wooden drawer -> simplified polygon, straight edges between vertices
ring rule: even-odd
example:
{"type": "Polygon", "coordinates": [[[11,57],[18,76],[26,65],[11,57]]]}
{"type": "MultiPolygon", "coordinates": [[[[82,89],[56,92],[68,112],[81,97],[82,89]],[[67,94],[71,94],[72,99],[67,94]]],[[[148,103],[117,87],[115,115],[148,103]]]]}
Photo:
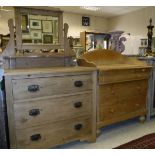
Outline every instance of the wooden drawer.
{"type": "Polygon", "coordinates": [[[148,78],[150,74],[150,69],[148,68],[139,68],[141,69],[137,68],[139,69],[123,69],[105,70],[106,71],[100,70],[99,75],[99,84],[103,84],[110,83],[118,82],[127,81],[141,79],[148,79],[148,78]]]}
{"type": "Polygon", "coordinates": [[[75,92],[79,92],[92,89],[92,79],[91,75],[81,75],[77,76],[66,76],[42,78],[32,78],[24,79],[12,80],[13,88],[13,96],[14,100],[20,100],[24,99],[35,98],[45,96],[57,95],[70,93],[75,92]]]}
{"type": "Polygon", "coordinates": [[[100,121],[104,121],[112,119],[118,117],[122,115],[122,116],[125,115],[130,115],[130,113],[137,111],[146,110],[146,95],[142,96],[140,95],[138,96],[126,97],[126,99],[119,99],[117,103],[118,104],[106,105],[100,105],[100,113],[99,111],[100,116],[98,117],[100,117],[100,121]]]}
{"type": "Polygon", "coordinates": [[[38,100],[28,101],[16,103],[14,105],[14,115],[16,127],[17,129],[21,129],[38,125],[45,124],[49,122],[55,122],[57,121],[69,119],[81,116],[90,115],[92,111],[91,106],[92,108],[92,92],[88,93],[77,95],[68,96],[59,98],[47,99],[38,100]]]}
{"type": "Polygon", "coordinates": [[[91,119],[88,117],[83,117],[85,118],[80,118],[54,123],[49,123],[45,126],[41,126],[30,128],[29,128],[22,130],[17,130],[16,135],[17,144],[17,148],[47,148],[60,144],[74,140],[80,139],[80,138],[89,136],[92,134],[91,125],[91,119]]]}
{"type": "Polygon", "coordinates": [[[137,95],[146,96],[148,87],[148,81],[146,80],[137,80],[135,81],[131,81],[123,82],[119,83],[111,84],[100,85],[99,88],[99,96],[100,104],[116,104],[120,98],[120,100],[127,98],[128,97],[136,96],[137,95]]]}

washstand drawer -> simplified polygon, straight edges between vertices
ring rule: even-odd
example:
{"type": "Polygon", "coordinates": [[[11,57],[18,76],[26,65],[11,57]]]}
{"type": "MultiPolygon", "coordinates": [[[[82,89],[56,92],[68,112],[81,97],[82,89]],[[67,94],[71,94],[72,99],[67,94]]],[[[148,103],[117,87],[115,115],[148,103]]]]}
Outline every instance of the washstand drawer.
{"type": "Polygon", "coordinates": [[[78,118],[60,122],[46,125],[47,126],[41,126],[30,128],[29,128],[22,130],[17,130],[16,134],[17,144],[17,148],[30,148],[28,149],[35,148],[46,148],[53,147],[53,146],[74,140],[81,139],[79,138],[90,136],[92,132],[91,127],[91,120],[89,117],[85,117],[83,118],[78,118]]]}
{"type": "Polygon", "coordinates": [[[89,75],[81,75],[77,76],[64,76],[56,77],[38,78],[34,78],[36,79],[30,78],[24,79],[12,80],[13,88],[13,96],[14,100],[18,100],[25,99],[34,98],[38,97],[56,95],[61,94],[65,94],[74,92],[79,92],[92,89],[92,77],[89,75]]]}
{"type": "Polygon", "coordinates": [[[134,73],[135,72],[137,77],[141,79],[141,78],[145,78],[148,79],[150,75],[151,68],[142,68],[140,69],[134,69],[134,73]]]}
{"type": "Polygon", "coordinates": [[[90,115],[92,111],[91,107],[92,101],[92,93],[90,92],[91,93],[86,93],[78,95],[75,95],[58,98],[49,99],[45,99],[29,101],[22,102],[16,103],[14,105],[14,115],[16,127],[17,129],[21,129],[38,125],[43,124],[45,124],[49,122],[55,122],[57,121],[69,119],[81,116],[90,115]]]}
{"type": "Polygon", "coordinates": [[[104,71],[100,70],[99,75],[99,84],[104,84],[109,83],[120,82],[133,80],[144,79],[148,79],[150,74],[150,69],[148,68],[140,68],[136,69],[122,69],[106,70],[104,71]]]}
{"type": "Polygon", "coordinates": [[[139,95],[140,96],[126,97],[126,99],[118,99],[117,104],[107,105],[100,105],[100,112],[99,110],[100,116],[100,120],[105,120],[103,121],[115,118],[120,116],[127,115],[130,113],[137,111],[142,111],[140,110],[146,111],[146,95],[143,96],[139,95]]]}
{"type": "Polygon", "coordinates": [[[148,87],[148,80],[144,79],[144,80],[129,81],[118,83],[110,84],[100,85],[99,87],[100,103],[101,104],[112,104],[116,103],[116,100],[119,99],[123,99],[127,97],[130,97],[138,95],[145,96],[146,96],[147,91],[148,87]]]}

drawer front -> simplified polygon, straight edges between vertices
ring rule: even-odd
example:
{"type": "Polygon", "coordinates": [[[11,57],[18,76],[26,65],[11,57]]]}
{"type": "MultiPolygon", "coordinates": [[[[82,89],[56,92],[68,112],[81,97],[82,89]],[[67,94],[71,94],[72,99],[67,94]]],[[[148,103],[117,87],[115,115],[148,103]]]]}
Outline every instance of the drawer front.
{"type": "Polygon", "coordinates": [[[62,94],[70,93],[75,92],[79,92],[92,89],[92,79],[91,75],[81,75],[77,76],[70,76],[56,77],[42,78],[28,79],[24,79],[12,80],[13,88],[13,94],[14,100],[20,100],[24,99],[35,98],[44,96],[48,96],[62,94]]]}
{"type": "Polygon", "coordinates": [[[17,144],[17,148],[49,148],[56,145],[61,144],[68,142],[72,140],[76,140],[81,138],[84,137],[90,136],[91,133],[92,135],[91,124],[91,120],[89,117],[85,117],[83,118],[79,118],[61,122],[61,121],[57,123],[49,124],[45,126],[40,126],[32,128],[28,128],[23,130],[17,130],[16,134],[17,144]]]}
{"type": "Polygon", "coordinates": [[[148,68],[141,68],[139,69],[128,69],[118,70],[114,70],[100,71],[99,76],[99,84],[102,84],[111,83],[125,81],[133,80],[142,79],[147,79],[149,77],[150,73],[150,69],[148,68]]]}
{"type": "Polygon", "coordinates": [[[65,97],[49,99],[40,100],[28,101],[14,104],[14,115],[16,126],[17,129],[21,129],[38,125],[43,124],[45,124],[49,122],[55,122],[57,121],[69,119],[81,116],[89,115],[91,114],[92,100],[92,92],[78,95],[74,95],[65,97]]]}
{"type": "Polygon", "coordinates": [[[118,100],[120,99],[124,99],[128,97],[129,98],[133,96],[141,95],[142,96],[146,96],[148,87],[148,81],[146,80],[139,80],[135,81],[131,81],[119,83],[111,84],[100,85],[99,88],[99,96],[100,104],[105,104],[103,105],[110,104],[117,104],[118,100]]]}
{"type": "Polygon", "coordinates": [[[146,95],[142,96],[140,95],[138,96],[128,97],[125,99],[119,99],[117,103],[118,104],[106,105],[100,105],[100,110],[99,115],[100,121],[103,121],[115,118],[121,116],[129,114],[136,111],[146,110],[146,95]]]}
{"type": "Polygon", "coordinates": [[[137,77],[141,79],[142,78],[149,78],[151,69],[149,68],[144,68],[140,69],[134,69],[134,73],[135,72],[137,77]]]}

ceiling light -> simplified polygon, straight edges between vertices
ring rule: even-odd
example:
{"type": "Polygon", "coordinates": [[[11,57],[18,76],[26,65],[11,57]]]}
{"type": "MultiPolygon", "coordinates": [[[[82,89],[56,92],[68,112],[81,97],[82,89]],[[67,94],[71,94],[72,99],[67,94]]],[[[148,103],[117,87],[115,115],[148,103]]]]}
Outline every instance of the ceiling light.
{"type": "Polygon", "coordinates": [[[79,8],[92,11],[98,11],[100,8],[92,6],[82,6],[79,8]]]}

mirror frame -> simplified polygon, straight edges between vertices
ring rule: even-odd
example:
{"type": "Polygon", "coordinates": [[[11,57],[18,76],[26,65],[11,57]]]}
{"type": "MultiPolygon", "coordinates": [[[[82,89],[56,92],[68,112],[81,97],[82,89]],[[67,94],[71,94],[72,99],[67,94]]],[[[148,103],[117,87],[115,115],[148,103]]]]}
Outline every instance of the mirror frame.
{"type": "Polygon", "coordinates": [[[63,48],[63,12],[59,10],[49,10],[41,9],[29,8],[19,7],[15,7],[15,19],[16,35],[16,46],[17,50],[30,49],[30,50],[35,49],[48,49],[46,50],[53,49],[58,49],[63,48]],[[29,43],[31,44],[25,43],[27,44],[22,43],[22,37],[21,20],[21,15],[23,14],[30,14],[37,15],[50,16],[50,15],[54,17],[58,17],[58,32],[59,44],[54,45],[54,44],[43,44],[41,45],[35,44],[29,43]]]}

